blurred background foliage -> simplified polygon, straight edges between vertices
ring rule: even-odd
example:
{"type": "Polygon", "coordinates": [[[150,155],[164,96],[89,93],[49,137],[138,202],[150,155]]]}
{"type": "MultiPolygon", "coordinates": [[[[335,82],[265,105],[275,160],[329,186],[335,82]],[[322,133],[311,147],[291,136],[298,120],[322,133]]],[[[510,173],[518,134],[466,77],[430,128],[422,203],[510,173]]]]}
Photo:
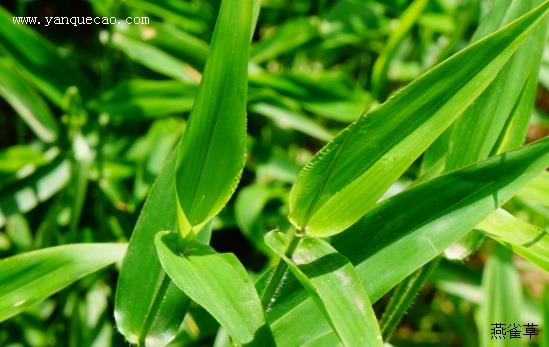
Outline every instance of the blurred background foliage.
{"type": "MultiPolygon", "coordinates": [[[[0,258],[35,249],[76,242],[127,241],[152,182],[182,134],[204,66],[219,0],[125,0],[56,1],[52,0],[2,0],[0,11],[0,258]],[[13,25],[11,16],[103,16],[119,18],[149,16],[149,25],[13,25]]],[[[477,0],[363,0],[264,0],[253,38],[249,70],[248,123],[248,156],[243,178],[233,199],[214,221],[211,245],[219,251],[233,251],[255,277],[267,268],[272,257],[262,240],[266,230],[287,229],[287,201],[289,188],[301,167],[328,141],[346,125],[439,62],[468,45],[488,2],[477,0]]],[[[117,269],[112,269],[89,276],[0,326],[0,346],[126,346],[121,335],[116,332],[112,312],[117,269]]],[[[475,346],[479,335],[489,336],[490,331],[478,331],[475,321],[479,303],[486,299],[481,279],[494,244],[486,241],[477,253],[457,261],[443,260],[397,330],[392,341],[395,346],[475,346]]],[[[521,323],[540,323],[543,314],[548,315],[548,299],[542,306],[542,294],[549,275],[517,257],[509,271],[519,280],[524,297],[521,323]]],[[[172,346],[206,346],[223,339],[214,320],[200,308],[193,306],[172,346]]],[[[528,142],[549,135],[549,51],[546,47],[540,72],[536,104],[528,134],[528,142]]],[[[536,190],[521,194],[506,206],[519,217],[547,230],[549,223],[549,207],[532,198],[536,190]]],[[[391,188],[390,193],[401,191],[420,175],[419,161],[391,188]]],[[[384,298],[374,306],[379,314],[388,301],[384,298]]],[[[530,345],[543,344],[539,336],[530,345]]]]}

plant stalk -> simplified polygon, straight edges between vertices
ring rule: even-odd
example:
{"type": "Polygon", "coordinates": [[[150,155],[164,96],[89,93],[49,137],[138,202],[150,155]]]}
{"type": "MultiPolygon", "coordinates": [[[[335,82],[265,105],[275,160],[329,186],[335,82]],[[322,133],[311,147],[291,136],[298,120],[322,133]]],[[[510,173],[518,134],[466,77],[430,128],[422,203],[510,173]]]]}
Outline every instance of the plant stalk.
{"type": "Polygon", "coordinates": [[[408,277],[398,285],[393,294],[381,319],[380,325],[383,341],[389,341],[394,331],[405,314],[413,302],[415,298],[428,279],[430,275],[438,265],[440,261],[439,257],[424,266],[408,277]]]}
{"type": "MultiPolygon", "coordinates": [[[[266,285],[261,294],[261,302],[266,311],[268,311],[274,302],[276,294],[284,283],[284,279],[287,275],[288,267],[287,263],[283,259],[279,259],[279,260],[266,285]]],[[[290,232],[290,239],[285,254],[289,258],[291,258],[301,239],[301,238],[296,235],[293,229],[290,232]]]]}

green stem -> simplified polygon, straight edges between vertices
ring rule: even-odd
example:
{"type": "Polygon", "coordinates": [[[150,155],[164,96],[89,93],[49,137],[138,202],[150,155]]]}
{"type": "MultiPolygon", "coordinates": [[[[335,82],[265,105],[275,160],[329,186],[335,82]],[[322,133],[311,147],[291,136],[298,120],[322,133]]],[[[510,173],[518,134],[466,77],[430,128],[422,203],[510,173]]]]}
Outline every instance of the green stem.
{"type": "MultiPolygon", "coordinates": [[[[276,294],[284,282],[284,278],[286,277],[288,269],[287,263],[280,258],[272,274],[268,280],[266,285],[261,294],[261,301],[266,311],[268,311],[274,302],[276,294]]],[[[295,235],[294,230],[290,230],[290,239],[285,254],[287,257],[291,258],[301,239],[295,235]]]]}
{"type": "Polygon", "coordinates": [[[441,259],[437,258],[424,266],[411,275],[398,285],[393,294],[381,319],[380,325],[383,341],[388,341],[404,315],[412,304],[414,299],[419,291],[426,282],[433,270],[438,266],[441,259]]]}

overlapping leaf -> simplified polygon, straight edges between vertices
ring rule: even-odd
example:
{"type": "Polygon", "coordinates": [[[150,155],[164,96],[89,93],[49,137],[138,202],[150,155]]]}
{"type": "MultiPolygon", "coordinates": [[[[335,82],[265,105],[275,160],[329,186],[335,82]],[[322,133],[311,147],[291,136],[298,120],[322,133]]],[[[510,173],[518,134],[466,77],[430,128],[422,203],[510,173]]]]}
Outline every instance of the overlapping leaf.
{"type": "Polygon", "coordinates": [[[545,17],[549,6],[549,1],[545,3],[499,31],[477,42],[446,61],[406,87],[380,107],[360,119],[345,130],[332,142],[322,149],[300,174],[290,194],[290,217],[293,223],[309,235],[326,236],[336,234],[356,222],[377,200],[384,192],[434,140],[460,116],[493,80],[501,69],[520,45],[545,17]]]}

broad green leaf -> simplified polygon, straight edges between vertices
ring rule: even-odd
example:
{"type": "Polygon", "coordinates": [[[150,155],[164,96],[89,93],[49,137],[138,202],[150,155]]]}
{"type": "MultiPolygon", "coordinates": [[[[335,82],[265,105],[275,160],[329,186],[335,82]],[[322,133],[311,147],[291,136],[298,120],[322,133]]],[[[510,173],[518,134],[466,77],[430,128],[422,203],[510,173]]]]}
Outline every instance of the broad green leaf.
{"type": "Polygon", "coordinates": [[[13,59],[29,79],[56,105],[61,106],[66,90],[72,86],[76,86],[84,98],[89,97],[92,90],[91,83],[72,60],[61,55],[55,46],[29,27],[22,25],[13,25],[13,15],[0,6],[0,50],[5,50],[13,59]]]}
{"type": "Polygon", "coordinates": [[[129,342],[136,344],[140,343],[147,346],[163,346],[174,338],[182,321],[189,303],[189,299],[169,279],[162,269],[154,247],[154,237],[158,230],[171,229],[176,227],[175,169],[175,152],[163,168],[152,187],[135,226],[122,265],[118,281],[115,302],[115,310],[114,314],[118,329],[129,342]]]}
{"type": "Polygon", "coordinates": [[[178,155],[176,177],[176,187],[180,210],[181,231],[205,223],[222,209],[235,189],[243,169],[245,151],[246,131],[247,66],[252,10],[252,0],[239,1],[233,0],[224,0],[221,5],[217,22],[215,27],[203,78],[197,94],[181,144],[178,155]]]}
{"type": "Polygon", "coordinates": [[[300,174],[290,194],[290,216],[292,223],[309,235],[320,236],[329,236],[340,232],[360,219],[383,193],[452,122],[460,116],[490,84],[515,51],[545,16],[549,7],[549,1],[540,6],[501,30],[481,40],[460,52],[403,89],[384,104],[352,124],[319,152],[300,174]]]}
{"type": "Polygon", "coordinates": [[[41,203],[49,199],[63,188],[67,184],[70,174],[70,165],[68,160],[62,158],[58,158],[49,164],[39,168],[34,173],[27,177],[0,189],[0,227],[4,225],[7,217],[15,213],[25,213],[31,210],[41,203]]]}
{"type": "Polygon", "coordinates": [[[480,313],[479,336],[482,347],[496,347],[503,346],[516,347],[525,345],[525,341],[522,337],[523,330],[521,321],[522,295],[521,282],[518,273],[511,262],[512,256],[511,252],[503,248],[496,248],[495,251],[488,260],[483,273],[483,280],[484,299],[480,305],[480,313]],[[518,331],[518,338],[511,339],[509,330],[513,328],[513,324],[517,324],[515,331],[518,331]],[[494,330],[494,324],[502,324],[504,336],[496,330],[494,330]],[[493,337],[491,333],[496,333],[493,337]]]}
{"type": "Polygon", "coordinates": [[[252,282],[245,269],[235,256],[230,253],[217,253],[209,246],[193,241],[183,245],[178,244],[181,240],[177,234],[168,231],[159,233],[155,239],[156,248],[163,268],[179,288],[216,318],[232,337],[238,345],[261,346],[274,346],[274,340],[265,319],[263,308],[252,282]]]}
{"type": "Polygon", "coordinates": [[[162,80],[164,81],[135,79],[133,80],[126,80],[117,85],[112,89],[101,95],[99,100],[94,101],[89,105],[99,112],[103,112],[111,115],[114,121],[123,121],[128,122],[135,121],[150,117],[156,117],[186,112],[190,111],[194,100],[194,96],[196,92],[196,88],[195,84],[183,83],[173,80],[162,80]]]}
{"type": "MultiPolygon", "coordinates": [[[[460,239],[525,185],[549,166],[549,137],[538,142],[420,184],[385,201],[365,215],[360,221],[344,232],[332,238],[332,245],[354,265],[371,301],[376,302],[393,287],[416,270],[442,253],[444,249],[460,239]]],[[[320,319],[312,318],[304,321],[302,317],[314,317],[321,314],[294,279],[290,276],[269,313],[269,320],[279,346],[291,346],[300,345],[326,334],[331,330],[328,323],[320,319]],[[297,324],[304,328],[297,333],[289,333],[297,324]]],[[[258,286],[265,285],[263,280],[258,286]]]]}
{"type": "Polygon", "coordinates": [[[20,254],[0,260],[0,321],[3,321],[25,310],[34,304],[63,289],[74,282],[88,275],[122,259],[126,248],[126,244],[75,244],[58,246],[20,254]]]}
{"type": "Polygon", "coordinates": [[[421,14],[428,3],[428,0],[416,0],[410,4],[400,17],[398,27],[390,36],[386,45],[373,66],[371,81],[373,94],[379,98],[382,94],[390,64],[392,60],[397,52],[400,45],[412,27],[420,17],[421,14]]]}
{"type": "Polygon", "coordinates": [[[39,94],[31,87],[27,84],[23,78],[6,59],[0,59],[0,75],[2,75],[0,82],[0,94],[14,109],[23,120],[36,135],[41,140],[48,143],[53,142],[57,139],[59,131],[59,126],[48,106],[39,94]]]}
{"type": "Polygon", "coordinates": [[[549,234],[543,228],[518,219],[503,209],[499,209],[474,228],[484,232],[504,245],[509,247],[518,254],[549,272],[549,234]]]}
{"type": "Polygon", "coordinates": [[[310,238],[302,238],[291,257],[284,255],[288,245],[287,237],[279,232],[271,232],[265,236],[265,241],[270,248],[287,263],[290,269],[299,281],[308,291],[340,339],[344,346],[383,346],[380,329],[374,312],[358,275],[349,261],[326,242],[320,239],[310,238]]]}
{"type": "Polygon", "coordinates": [[[171,77],[185,83],[191,83],[196,82],[190,67],[186,66],[183,62],[156,47],[128,37],[121,33],[116,32],[112,38],[113,46],[124,52],[129,58],[142,65],[156,72],[166,76],[171,77]]]}
{"type": "Polygon", "coordinates": [[[286,108],[276,106],[263,102],[262,102],[251,105],[250,110],[271,119],[275,124],[284,129],[287,128],[294,129],[312,137],[316,138],[322,141],[330,141],[333,137],[329,131],[304,115],[286,108]]]}

